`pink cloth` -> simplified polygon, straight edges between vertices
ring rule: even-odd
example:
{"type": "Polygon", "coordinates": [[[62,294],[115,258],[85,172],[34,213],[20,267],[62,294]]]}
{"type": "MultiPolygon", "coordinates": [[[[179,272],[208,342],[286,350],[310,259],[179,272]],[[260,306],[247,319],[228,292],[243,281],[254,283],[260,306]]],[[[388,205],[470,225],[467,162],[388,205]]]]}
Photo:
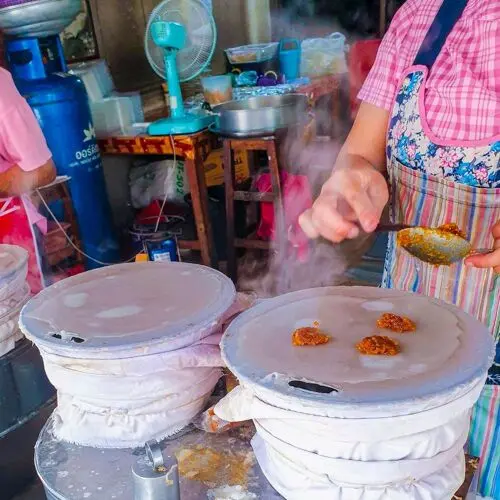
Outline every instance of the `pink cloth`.
{"type": "MultiPolygon", "coordinates": [[[[295,249],[297,258],[301,261],[306,260],[308,255],[309,241],[307,237],[300,227],[298,220],[301,214],[312,206],[312,194],[308,180],[306,176],[298,175],[293,175],[286,172],[281,172],[281,182],[284,210],[284,220],[287,239],[293,249],[295,249]]],[[[275,236],[274,203],[263,202],[261,205],[261,219],[257,231],[257,235],[260,239],[267,240],[274,239],[275,236]]],[[[268,192],[272,192],[272,185],[270,173],[266,173],[260,175],[256,183],[257,190],[262,193],[268,192]]]]}
{"type": "MultiPolygon", "coordinates": [[[[430,73],[425,90],[425,110],[431,131],[437,136],[447,140],[474,141],[497,137],[500,132],[500,0],[469,0],[462,16],[452,31],[430,73]]],[[[358,96],[363,101],[390,110],[403,74],[412,64],[430,26],[443,0],[408,0],[396,14],[378,52],[375,64],[358,96]]]]}
{"type": "Polygon", "coordinates": [[[4,172],[16,164],[25,171],[31,171],[43,165],[52,157],[47,145],[44,136],[32,111],[25,100],[19,93],[16,88],[9,72],[0,67],[0,172],[4,172]]]}

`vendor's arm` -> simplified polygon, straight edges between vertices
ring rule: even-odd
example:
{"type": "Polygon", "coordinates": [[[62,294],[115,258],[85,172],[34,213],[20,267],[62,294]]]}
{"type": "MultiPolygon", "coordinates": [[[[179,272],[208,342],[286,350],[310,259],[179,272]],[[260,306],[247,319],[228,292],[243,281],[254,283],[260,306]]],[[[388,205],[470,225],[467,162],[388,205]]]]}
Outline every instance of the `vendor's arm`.
{"type": "Polygon", "coordinates": [[[52,160],[50,159],[42,165],[32,170],[26,171],[19,166],[15,165],[4,172],[0,174],[0,198],[14,196],[18,196],[34,189],[51,183],[56,178],[56,171],[52,160]]]}
{"type": "Polygon", "coordinates": [[[55,169],[44,136],[32,111],[25,100],[17,91],[9,73],[4,70],[0,69],[0,140],[0,197],[16,196],[47,184],[53,181],[56,175],[55,169]]]}
{"type": "Polygon", "coordinates": [[[354,125],[338,156],[331,176],[323,186],[320,195],[311,209],[303,214],[300,219],[301,227],[310,238],[321,236],[334,242],[355,238],[359,235],[359,225],[368,233],[376,228],[388,199],[388,187],[383,173],[385,169],[385,148],[388,111],[367,103],[362,103],[354,125]]]}
{"type": "Polygon", "coordinates": [[[379,222],[389,196],[385,175],[386,167],[386,136],[389,119],[400,77],[396,71],[397,49],[405,35],[399,31],[399,18],[405,15],[405,5],[396,15],[378,51],[376,61],[358,96],[362,102],[352,129],[337,158],[331,176],[324,185],[320,195],[311,209],[301,216],[300,223],[303,230],[311,238],[323,237],[334,242],[358,237],[360,227],[367,232],[372,232],[379,222]]]}

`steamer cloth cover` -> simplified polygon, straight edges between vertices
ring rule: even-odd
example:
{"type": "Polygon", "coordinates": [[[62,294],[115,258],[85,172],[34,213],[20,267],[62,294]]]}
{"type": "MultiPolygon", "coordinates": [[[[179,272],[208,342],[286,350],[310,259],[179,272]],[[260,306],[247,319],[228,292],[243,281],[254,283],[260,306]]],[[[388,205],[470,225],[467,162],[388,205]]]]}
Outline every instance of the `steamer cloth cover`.
{"type": "Polygon", "coordinates": [[[48,377],[58,390],[58,403],[55,433],[59,438],[79,444],[99,447],[120,448],[140,446],[150,439],[161,439],[181,429],[201,410],[220,376],[222,364],[218,344],[224,319],[231,313],[236,294],[231,281],[217,271],[200,266],[177,263],[135,263],[108,267],[73,277],[52,286],[30,301],[21,313],[20,324],[25,335],[36,343],[43,357],[48,377]]]}
{"type": "Polygon", "coordinates": [[[467,438],[471,409],[480,393],[493,358],[493,341],[485,327],[458,309],[439,301],[399,291],[359,287],[331,287],[297,292],[265,301],[242,314],[228,328],[221,343],[224,361],[242,385],[230,393],[215,408],[216,414],[227,422],[254,419],[257,429],[253,444],[260,465],[273,486],[287,499],[299,499],[311,494],[315,498],[366,500],[449,500],[463,480],[464,466],[463,447],[467,438]],[[387,335],[399,341],[403,352],[393,357],[359,355],[354,345],[364,337],[375,334],[387,335]],[[294,347],[290,341],[293,330],[301,326],[311,326],[316,321],[332,338],[328,344],[316,347],[294,347]],[[417,332],[396,334],[376,328],[376,320],[384,312],[406,315],[417,322],[417,332]],[[297,382],[316,383],[331,391],[318,393],[297,386],[297,382]]]}

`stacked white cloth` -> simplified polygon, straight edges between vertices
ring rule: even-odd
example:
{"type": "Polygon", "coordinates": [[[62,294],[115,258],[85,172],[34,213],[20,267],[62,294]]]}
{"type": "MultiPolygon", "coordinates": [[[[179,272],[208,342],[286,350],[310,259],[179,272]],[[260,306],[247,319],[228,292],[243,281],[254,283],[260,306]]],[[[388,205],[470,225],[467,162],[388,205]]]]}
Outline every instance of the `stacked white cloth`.
{"type": "Polygon", "coordinates": [[[249,306],[245,298],[239,297],[235,304],[224,316],[196,336],[201,339],[191,345],[171,351],[148,353],[148,348],[139,348],[133,357],[127,352],[109,359],[86,359],[63,356],[60,352],[51,351],[47,346],[39,346],[48,378],[57,389],[58,405],[55,411],[54,434],[60,439],[81,445],[103,448],[132,448],[142,446],[148,440],[161,439],[174,434],[190,423],[195,416],[203,410],[221,374],[222,362],[219,345],[223,329],[229,317],[249,306]]]}
{"type": "Polygon", "coordinates": [[[18,327],[19,312],[28,299],[30,294],[30,288],[26,281],[28,269],[27,265],[28,253],[23,249],[19,247],[10,245],[0,245],[0,356],[4,356],[15,348],[15,343],[23,338],[23,336],[18,327]]]}
{"type": "Polygon", "coordinates": [[[468,433],[471,408],[477,399],[484,383],[483,378],[466,387],[461,394],[437,407],[421,410],[416,403],[414,413],[390,417],[382,417],[358,411],[358,416],[335,418],[281,408],[259,398],[249,386],[239,386],[215,406],[215,415],[230,422],[253,419],[258,431],[252,443],[258,461],[265,475],[275,489],[288,500],[302,500],[307,497],[321,500],[449,500],[462,484],[465,472],[464,447],[468,433]]]}

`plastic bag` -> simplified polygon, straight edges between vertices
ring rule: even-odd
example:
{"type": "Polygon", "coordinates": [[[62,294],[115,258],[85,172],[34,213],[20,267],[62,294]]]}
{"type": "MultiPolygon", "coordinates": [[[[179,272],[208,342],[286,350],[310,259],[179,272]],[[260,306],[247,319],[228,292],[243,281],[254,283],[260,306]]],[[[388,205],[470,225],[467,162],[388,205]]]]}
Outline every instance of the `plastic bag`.
{"type": "Polygon", "coordinates": [[[317,38],[304,40],[301,45],[302,54],[301,59],[301,76],[316,77],[331,74],[347,73],[347,67],[345,53],[345,36],[339,33],[335,33],[325,38],[317,38]]]}
{"type": "Polygon", "coordinates": [[[157,199],[162,200],[166,197],[167,201],[182,203],[186,194],[190,191],[183,161],[164,160],[156,162],[135,164],[137,165],[131,169],[129,176],[130,190],[131,201],[135,209],[147,207],[152,201],[157,199]]]}

